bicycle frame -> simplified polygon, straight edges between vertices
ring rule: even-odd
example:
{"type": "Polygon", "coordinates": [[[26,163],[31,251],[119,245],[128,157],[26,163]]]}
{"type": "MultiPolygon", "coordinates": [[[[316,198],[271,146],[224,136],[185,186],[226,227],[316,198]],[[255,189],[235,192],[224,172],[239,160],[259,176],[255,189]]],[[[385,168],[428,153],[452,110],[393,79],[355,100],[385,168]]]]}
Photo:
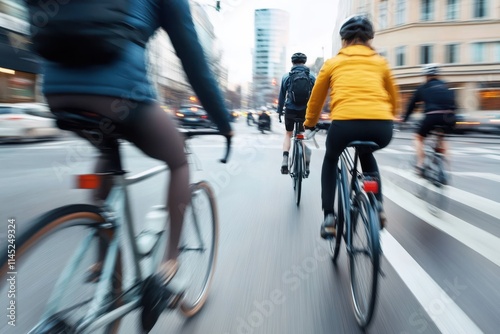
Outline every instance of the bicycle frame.
{"type": "MultiPolygon", "coordinates": [[[[295,177],[294,172],[294,168],[297,162],[300,163],[302,168],[300,169],[303,173],[305,170],[305,164],[306,160],[304,147],[303,140],[305,139],[304,135],[299,132],[298,130],[301,124],[301,121],[295,120],[293,135],[293,141],[292,154],[290,158],[290,175],[293,179],[295,177]]],[[[304,174],[301,176],[304,177],[304,174]]]]}
{"type": "MultiPolygon", "coordinates": [[[[345,219],[344,224],[344,238],[348,253],[352,253],[352,236],[350,227],[352,223],[351,219],[352,203],[356,195],[362,191],[359,181],[362,176],[358,170],[359,153],[355,148],[354,159],[347,150],[343,151],[340,157],[339,162],[337,178],[337,187],[340,187],[338,192],[342,197],[337,199],[341,201],[345,219]],[[351,178],[349,181],[349,173],[351,178]]],[[[376,198],[372,192],[367,192],[368,198],[373,206],[376,202],[376,198]]]]}
{"type": "MultiPolygon", "coordinates": [[[[96,290],[91,300],[89,310],[77,328],[76,333],[90,333],[124,316],[140,306],[141,293],[140,284],[148,275],[153,273],[160,264],[165,248],[165,241],[164,229],[157,231],[157,239],[149,241],[151,249],[147,254],[140,254],[138,243],[138,238],[135,233],[131,204],[127,187],[145,180],[167,170],[167,165],[155,167],[130,177],[125,177],[125,171],[99,174],[113,178],[113,186],[103,206],[102,218],[106,221],[95,228],[113,230],[113,236],[108,245],[100,278],[96,285],[96,290]],[[105,299],[111,292],[113,275],[120,247],[124,225],[127,239],[121,247],[132,250],[133,266],[133,281],[120,296],[123,300],[123,304],[109,312],[106,307],[110,303],[105,299]],[[148,256],[152,260],[145,273],[140,262],[148,256]]],[[[38,324],[29,333],[36,332],[38,327],[55,314],[61,298],[64,294],[67,286],[83,258],[84,254],[90,247],[93,238],[98,235],[96,229],[85,238],[64,268],[55,286],[47,304],[47,308],[38,324]]],[[[196,132],[185,132],[186,140],[193,136],[219,133],[203,131],[196,132]]],[[[231,141],[228,137],[225,157],[219,161],[225,163],[229,157],[231,141]]],[[[199,228],[195,228],[199,242],[203,243],[199,228]]],[[[186,142],[186,153],[190,153],[186,142]]]]}
{"type": "MultiPolygon", "coordinates": [[[[126,178],[124,173],[113,174],[114,185],[103,206],[104,210],[102,215],[106,222],[95,227],[113,230],[113,236],[109,243],[101,275],[89,309],[83,321],[78,325],[77,333],[91,333],[95,330],[122,317],[139,306],[140,296],[139,284],[144,278],[140,262],[144,256],[139,253],[127,187],[152,177],[167,170],[167,166],[158,166],[133,176],[126,178]],[[105,315],[101,317],[106,311],[106,297],[111,291],[111,281],[119,252],[123,226],[125,226],[127,239],[121,247],[129,247],[132,251],[134,274],[134,280],[128,290],[123,293],[123,297],[132,292],[128,300],[124,299],[124,304],[105,315]]],[[[36,330],[38,326],[54,314],[57,309],[59,301],[64,293],[68,284],[82,259],[84,254],[90,247],[92,239],[97,236],[97,231],[93,231],[83,241],[64,269],[53,289],[53,293],[50,298],[45,312],[39,324],[30,333],[36,330]]],[[[163,249],[159,245],[160,235],[153,248],[152,255],[153,260],[150,266],[151,271],[159,265],[163,249]]]]}

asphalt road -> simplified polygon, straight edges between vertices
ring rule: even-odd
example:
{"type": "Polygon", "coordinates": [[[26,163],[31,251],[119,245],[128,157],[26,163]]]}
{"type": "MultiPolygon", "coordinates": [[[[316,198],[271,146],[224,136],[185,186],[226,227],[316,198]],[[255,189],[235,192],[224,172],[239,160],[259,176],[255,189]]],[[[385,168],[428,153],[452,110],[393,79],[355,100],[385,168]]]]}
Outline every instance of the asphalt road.
{"type": "MultiPolygon", "coordinates": [[[[351,305],[347,257],[343,248],[337,267],[329,259],[328,244],[319,237],[319,229],[322,217],[320,201],[320,174],[325,134],[316,135],[321,149],[313,148],[310,177],[303,182],[303,197],[300,207],[296,208],[290,177],[279,174],[283,126],[273,119],[273,133],[261,134],[241,119],[235,124],[236,135],[230,165],[217,163],[224,151],[222,138],[193,139],[192,146],[195,155],[192,173],[192,180],[208,179],[216,192],[220,218],[220,239],[217,269],[209,300],[202,311],[194,318],[186,321],[179,312],[164,313],[151,333],[211,333],[215,334],[284,333],[361,333],[356,324],[351,305]]],[[[382,173],[388,225],[382,233],[383,261],[376,313],[367,333],[497,333],[500,325],[500,292],[498,285],[500,274],[500,168],[500,138],[480,139],[464,136],[451,139],[451,166],[452,182],[446,191],[447,203],[437,217],[429,212],[425,200],[415,196],[419,181],[409,168],[413,153],[411,134],[397,132],[390,146],[376,154],[382,173]]],[[[50,209],[66,204],[88,202],[88,191],[72,189],[72,174],[91,172],[95,152],[85,143],[70,136],[57,141],[0,145],[0,220],[0,236],[5,242],[7,220],[15,217],[18,234],[27,229],[33,218],[50,209]]],[[[42,308],[38,300],[49,293],[57,269],[63,261],[51,258],[52,265],[37,264],[17,273],[19,294],[29,297],[29,302],[18,308],[17,327],[8,326],[6,316],[0,317],[0,333],[26,333],[22,319],[30,319],[42,308]]],[[[163,201],[165,176],[159,176],[132,188],[133,211],[138,228],[150,207],[163,201]]],[[[128,144],[123,146],[125,169],[134,173],[159,164],[128,144]]],[[[64,259],[66,246],[71,246],[76,237],[69,235],[54,244],[54,254],[64,259]]],[[[121,333],[136,333],[136,313],[123,320],[121,333]]],[[[6,314],[7,294],[4,285],[0,290],[0,307],[6,314]]]]}

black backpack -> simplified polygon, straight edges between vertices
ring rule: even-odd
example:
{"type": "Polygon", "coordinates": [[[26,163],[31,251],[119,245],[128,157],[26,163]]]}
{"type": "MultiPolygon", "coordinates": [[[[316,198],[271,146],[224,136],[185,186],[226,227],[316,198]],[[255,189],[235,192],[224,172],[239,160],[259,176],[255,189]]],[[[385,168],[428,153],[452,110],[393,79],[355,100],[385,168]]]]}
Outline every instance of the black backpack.
{"type": "Polygon", "coordinates": [[[47,60],[69,66],[79,66],[98,65],[111,63],[120,56],[128,41],[132,41],[137,44],[145,47],[148,37],[146,33],[126,23],[131,0],[61,0],[57,1],[35,0],[25,0],[28,10],[31,29],[31,37],[34,51],[47,60]]]}
{"type": "Polygon", "coordinates": [[[292,70],[289,74],[289,78],[290,82],[288,91],[288,95],[295,105],[306,105],[309,99],[312,89],[313,85],[311,79],[309,75],[309,69],[302,67],[301,69],[300,67],[292,70]]]}

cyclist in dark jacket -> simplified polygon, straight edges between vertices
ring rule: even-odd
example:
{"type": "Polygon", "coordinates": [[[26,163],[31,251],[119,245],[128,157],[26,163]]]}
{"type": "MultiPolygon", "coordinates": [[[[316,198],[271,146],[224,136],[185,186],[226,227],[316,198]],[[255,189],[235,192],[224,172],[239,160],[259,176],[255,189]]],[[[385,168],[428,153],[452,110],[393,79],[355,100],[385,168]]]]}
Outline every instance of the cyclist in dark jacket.
{"type": "MultiPolygon", "coordinates": [[[[130,40],[122,56],[111,64],[76,68],[68,68],[55,63],[47,62],[43,63],[44,77],[43,90],[50,108],[56,115],[58,111],[74,111],[102,115],[126,130],[122,135],[149,156],[165,162],[170,169],[170,179],[166,183],[169,214],[170,236],[168,247],[160,273],[150,277],[145,286],[145,296],[155,296],[144,300],[143,325],[144,329],[152,327],[163,310],[183,292],[185,285],[180,277],[174,278],[179,266],[177,259],[184,212],[181,208],[185,208],[190,202],[189,180],[189,170],[184,148],[183,138],[176,128],[173,120],[160,106],[151,83],[148,79],[146,64],[146,49],[130,40]]],[[[189,4],[187,0],[131,0],[127,23],[146,32],[149,38],[161,27],[167,32],[192,86],[201,103],[217,125],[222,134],[230,136],[232,132],[221,92],[206,60],[194,26],[189,4]]],[[[104,172],[117,169],[103,151],[95,168],[95,172],[104,172]]],[[[106,198],[112,185],[108,182],[94,195],[94,200],[101,202],[106,198]]],[[[99,276],[102,265],[102,259],[91,270],[99,276]]],[[[102,150],[99,140],[91,143],[102,150]]]]}
{"type": "MultiPolygon", "coordinates": [[[[288,174],[288,160],[292,134],[294,129],[294,120],[297,118],[305,119],[307,104],[301,105],[296,105],[287,93],[290,86],[290,74],[288,73],[283,76],[281,84],[277,111],[279,115],[279,120],[281,124],[281,118],[283,114],[283,110],[285,110],[285,127],[286,131],[283,146],[283,156],[281,168],[281,174],[288,174]]],[[[291,72],[297,70],[309,71],[308,67],[305,64],[307,60],[307,56],[304,54],[299,52],[292,55],[291,59],[293,66],[292,64],[291,72]]],[[[311,150],[304,144],[306,153],[306,168],[305,175],[309,176],[309,167],[311,154],[311,150]]],[[[314,85],[316,78],[311,74],[309,74],[312,86],[314,85]]],[[[302,124],[299,131],[304,131],[302,124]]]]}
{"type": "MultiPolygon", "coordinates": [[[[415,107],[418,102],[424,102],[425,106],[424,112],[425,116],[420,127],[417,131],[416,138],[417,163],[416,167],[418,175],[423,175],[423,165],[425,156],[424,149],[424,141],[428,134],[437,126],[443,126],[447,132],[451,131],[455,124],[456,120],[455,113],[456,108],[455,96],[454,92],[450,89],[446,83],[439,78],[439,66],[436,64],[426,64],[423,69],[423,73],[426,77],[426,82],[417,89],[408,105],[406,113],[402,122],[406,122],[412,113],[415,107]]],[[[441,150],[446,156],[446,142],[441,139],[441,150]]]]}

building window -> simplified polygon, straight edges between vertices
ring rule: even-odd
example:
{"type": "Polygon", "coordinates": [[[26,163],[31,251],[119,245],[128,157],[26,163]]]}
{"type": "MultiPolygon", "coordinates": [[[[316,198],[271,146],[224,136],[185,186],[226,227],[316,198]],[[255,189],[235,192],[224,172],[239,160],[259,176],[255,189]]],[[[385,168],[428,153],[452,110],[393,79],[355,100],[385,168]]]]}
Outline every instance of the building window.
{"type": "Polygon", "coordinates": [[[406,55],[406,47],[404,46],[400,46],[396,48],[396,66],[405,66],[406,64],[405,53],[406,55]]]}
{"type": "Polygon", "coordinates": [[[387,1],[382,1],[379,5],[379,29],[386,29],[387,27],[388,20],[387,13],[387,1]]]}
{"type": "Polygon", "coordinates": [[[421,0],[421,21],[432,21],[434,18],[434,0],[421,0]]]}
{"type": "Polygon", "coordinates": [[[400,25],[405,24],[406,20],[406,0],[397,0],[396,7],[396,25],[400,25]]]}
{"type": "Polygon", "coordinates": [[[445,62],[448,63],[458,63],[459,61],[459,45],[457,44],[449,44],[451,45],[446,45],[445,56],[445,62]]]}
{"type": "Polygon", "coordinates": [[[420,63],[423,64],[433,63],[433,46],[431,45],[423,45],[425,46],[421,46],[420,53],[420,63]]]}
{"type": "Polygon", "coordinates": [[[459,9],[459,0],[447,0],[447,20],[456,20],[458,19],[459,9]]]}
{"type": "Polygon", "coordinates": [[[495,45],[495,56],[494,61],[496,62],[500,62],[500,42],[496,42],[495,45]]]}
{"type": "Polygon", "coordinates": [[[482,18],[486,17],[487,1],[488,0],[474,0],[473,3],[474,9],[473,7],[474,18],[482,18]]]}
{"type": "Polygon", "coordinates": [[[472,46],[472,62],[475,63],[480,63],[485,61],[485,55],[486,43],[482,42],[478,42],[480,43],[473,43],[472,46]]]}

